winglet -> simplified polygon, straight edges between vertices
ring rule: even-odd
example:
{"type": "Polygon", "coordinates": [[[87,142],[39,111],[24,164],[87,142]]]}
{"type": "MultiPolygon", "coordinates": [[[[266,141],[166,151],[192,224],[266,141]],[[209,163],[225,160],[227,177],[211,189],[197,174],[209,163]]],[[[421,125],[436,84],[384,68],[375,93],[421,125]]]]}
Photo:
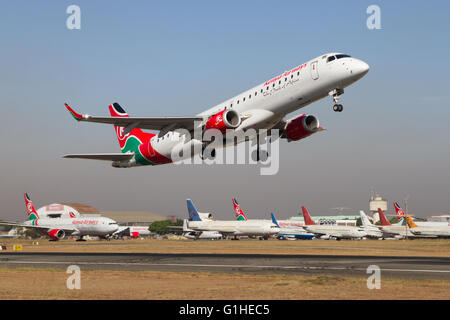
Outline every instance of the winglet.
{"type": "Polygon", "coordinates": [[[64,103],[65,106],[67,110],[68,110],[75,120],[79,121],[83,119],[83,116],[80,114],[76,112],[66,103],[64,103]]]}
{"type": "Polygon", "coordinates": [[[280,228],[280,227],[274,215],[274,213],[271,213],[272,222],[279,228],[280,228]]]}

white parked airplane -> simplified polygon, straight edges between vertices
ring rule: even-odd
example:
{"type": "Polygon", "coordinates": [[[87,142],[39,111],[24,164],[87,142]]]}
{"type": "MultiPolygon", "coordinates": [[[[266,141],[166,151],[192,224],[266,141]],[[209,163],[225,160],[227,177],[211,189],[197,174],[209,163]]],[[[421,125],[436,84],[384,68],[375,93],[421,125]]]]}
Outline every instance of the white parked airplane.
{"type": "Polygon", "coordinates": [[[36,230],[43,234],[48,236],[53,240],[60,240],[67,236],[76,236],[80,238],[77,240],[82,240],[83,236],[97,236],[105,238],[108,237],[118,230],[118,224],[114,220],[104,217],[82,217],[82,216],[70,218],[41,218],[32,205],[28,203],[29,198],[26,194],[25,199],[27,206],[27,210],[28,220],[22,223],[18,222],[14,222],[0,221],[0,225],[28,228],[36,230]]]}
{"type": "Polygon", "coordinates": [[[187,198],[187,206],[189,214],[189,220],[187,226],[187,228],[197,231],[215,231],[227,236],[254,236],[265,237],[277,234],[280,229],[273,221],[261,220],[249,220],[245,221],[229,220],[203,220],[198,213],[198,212],[191,200],[187,198]]]}
{"type": "MultiPolygon", "coordinates": [[[[312,239],[315,235],[305,231],[301,224],[297,221],[287,220],[277,220],[277,225],[280,229],[280,230],[277,236],[278,239],[288,239],[292,240],[299,239],[312,239]]],[[[233,203],[236,220],[243,221],[248,221],[247,217],[235,198],[233,198],[232,201],[233,203]]],[[[257,220],[260,221],[265,221],[263,220],[257,220]]]]}
{"type": "Polygon", "coordinates": [[[119,226],[118,230],[113,234],[113,237],[116,238],[124,236],[131,237],[132,239],[144,236],[149,236],[150,234],[149,227],[147,226],[119,226]]]}
{"type": "Polygon", "coordinates": [[[411,232],[412,233],[417,236],[428,237],[443,237],[447,238],[450,237],[450,228],[448,225],[438,226],[434,225],[424,226],[417,226],[414,221],[413,221],[409,215],[405,215],[407,222],[411,232]]]}
{"type": "Polygon", "coordinates": [[[386,229],[382,229],[382,227],[380,226],[374,225],[372,224],[367,216],[364,211],[360,210],[360,215],[362,223],[362,225],[361,229],[365,232],[367,233],[367,237],[371,238],[375,238],[379,239],[380,238],[384,239],[389,238],[396,238],[401,237],[396,233],[388,233],[386,229]]]}
{"type": "Polygon", "coordinates": [[[306,207],[302,206],[302,211],[305,223],[304,229],[309,232],[314,234],[319,237],[329,239],[334,238],[338,240],[343,239],[361,239],[368,234],[359,227],[349,226],[327,225],[317,225],[312,219],[306,207]]]}
{"type": "MultiPolygon", "coordinates": [[[[287,120],[282,120],[286,115],[327,96],[332,96],[334,103],[333,110],[339,112],[344,108],[338,103],[339,97],[344,93],[344,89],[362,78],[369,70],[369,65],[360,60],[341,53],[328,53],[315,58],[237,95],[193,117],[129,117],[117,102],[109,106],[111,117],[102,117],[78,114],[69,105],[64,104],[76,121],[94,122],[114,125],[122,153],[76,154],[67,154],[63,157],[112,161],[113,167],[131,167],[145,165],[159,165],[193,157],[198,154],[205,158],[214,158],[215,148],[204,154],[209,142],[203,140],[203,133],[209,129],[216,129],[223,133],[230,130],[237,134],[241,133],[238,143],[255,138],[255,133],[251,138],[248,129],[279,129],[281,138],[293,141],[302,139],[322,130],[316,117],[312,115],[302,114],[287,120]],[[158,134],[144,132],[140,129],[157,130],[158,134]],[[184,129],[190,132],[190,137],[183,133],[179,129],[184,129]],[[200,132],[200,137],[196,136],[193,132],[200,132]]],[[[235,143],[234,139],[224,140],[226,146],[235,143]]]]}
{"type": "Polygon", "coordinates": [[[188,220],[184,218],[183,223],[183,231],[182,235],[187,238],[192,239],[202,239],[215,240],[222,239],[222,234],[216,231],[193,231],[195,230],[187,228],[188,220]]]}
{"type": "Polygon", "coordinates": [[[409,229],[405,223],[404,225],[401,223],[395,224],[391,224],[386,218],[383,211],[379,207],[378,210],[381,225],[380,228],[383,232],[394,234],[398,237],[402,238],[407,237],[414,237],[414,235],[409,229]]]}

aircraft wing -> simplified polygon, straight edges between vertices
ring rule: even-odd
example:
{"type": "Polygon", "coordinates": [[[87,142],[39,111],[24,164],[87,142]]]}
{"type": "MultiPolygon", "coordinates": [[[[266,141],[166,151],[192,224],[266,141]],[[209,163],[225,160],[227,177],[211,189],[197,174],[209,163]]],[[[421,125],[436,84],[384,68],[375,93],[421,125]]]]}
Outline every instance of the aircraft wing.
{"type": "Polygon", "coordinates": [[[1,220],[0,225],[3,225],[15,227],[19,227],[28,228],[40,231],[47,232],[53,229],[57,229],[62,230],[68,235],[70,235],[78,231],[76,228],[69,228],[65,227],[63,228],[59,228],[56,226],[38,226],[25,224],[14,222],[10,222],[2,221],[1,220]]]}
{"type": "Polygon", "coordinates": [[[110,161],[127,161],[133,158],[134,154],[132,153],[100,153],[96,154],[68,154],[63,156],[63,158],[68,158],[87,159],[97,160],[110,161]]]}
{"type": "Polygon", "coordinates": [[[80,121],[93,122],[97,123],[112,124],[121,127],[138,128],[152,130],[162,130],[165,128],[169,127],[173,130],[183,128],[189,130],[194,130],[194,121],[204,121],[203,117],[103,117],[93,116],[86,114],[80,114],[74,111],[70,106],[65,103],[66,107],[76,121],[80,121]]]}

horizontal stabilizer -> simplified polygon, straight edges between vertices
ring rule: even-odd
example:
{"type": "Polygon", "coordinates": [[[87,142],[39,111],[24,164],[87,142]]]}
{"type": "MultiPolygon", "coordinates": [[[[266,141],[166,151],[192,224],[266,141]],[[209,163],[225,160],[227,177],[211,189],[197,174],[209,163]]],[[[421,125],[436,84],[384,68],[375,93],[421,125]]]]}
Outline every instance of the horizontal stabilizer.
{"type": "Polygon", "coordinates": [[[134,155],[133,153],[101,153],[97,154],[70,154],[62,156],[65,158],[88,159],[94,160],[111,161],[126,161],[132,159],[134,155]]]}

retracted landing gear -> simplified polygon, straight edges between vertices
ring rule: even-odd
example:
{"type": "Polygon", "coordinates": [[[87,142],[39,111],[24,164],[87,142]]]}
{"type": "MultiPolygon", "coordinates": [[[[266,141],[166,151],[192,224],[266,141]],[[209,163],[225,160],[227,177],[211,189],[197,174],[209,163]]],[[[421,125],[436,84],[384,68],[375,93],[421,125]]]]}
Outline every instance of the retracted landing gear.
{"type": "Polygon", "coordinates": [[[330,90],[329,94],[333,99],[335,104],[333,106],[333,111],[337,112],[341,112],[343,111],[343,107],[342,104],[338,104],[339,98],[339,96],[343,94],[344,93],[344,89],[335,89],[331,91],[330,90]]]}

